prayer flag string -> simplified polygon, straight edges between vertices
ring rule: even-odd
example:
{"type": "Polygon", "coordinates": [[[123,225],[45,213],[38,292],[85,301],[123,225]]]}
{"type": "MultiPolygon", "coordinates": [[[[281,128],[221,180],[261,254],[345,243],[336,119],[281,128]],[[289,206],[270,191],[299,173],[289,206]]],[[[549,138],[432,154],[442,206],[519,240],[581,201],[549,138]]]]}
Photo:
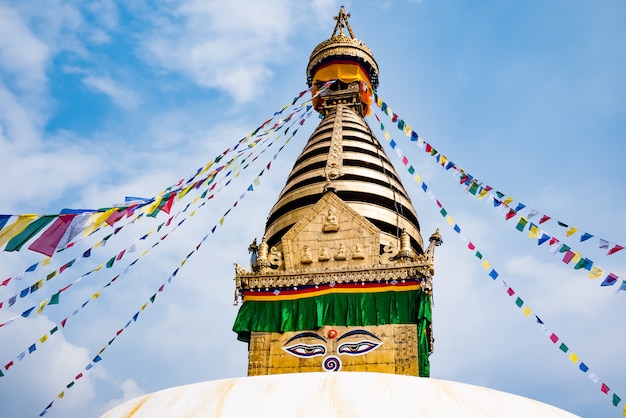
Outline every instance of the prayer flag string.
{"type": "MultiPolygon", "coordinates": [[[[191,189],[197,189],[207,182],[213,181],[215,174],[215,170],[210,174],[198,180],[197,176],[204,173],[230,153],[256,135],[255,140],[248,144],[247,150],[251,150],[260,143],[270,138],[275,134],[292,119],[294,115],[302,111],[309,112],[312,107],[311,103],[313,99],[321,95],[326,94],[327,90],[336,80],[333,80],[323,84],[313,96],[299,105],[287,116],[280,119],[271,127],[260,133],[261,129],[269,124],[277,115],[281,115],[290,105],[285,106],[253,131],[243,138],[233,147],[228,148],[186,180],[179,181],[175,190],[169,188],[153,199],[147,199],[128,197],[129,206],[109,209],[110,216],[106,217],[102,214],[95,212],[99,219],[104,219],[104,225],[115,223],[124,217],[130,218],[138,208],[143,209],[131,222],[145,214],[154,217],[161,211],[169,213],[175,200],[181,200],[191,189]]],[[[89,224],[90,235],[100,229],[101,225],[95,225],[90,221],[94,216],[94,211],[78,211],[66,209],[51,226],[55,228],[49,235],[63,235],[63,239],[55,242],[51,246],[46,230],[35,242],[43,238],[48,243],[47,250],[47,257],[27,268],[23,271],[0,281],[0,287],[7,286],[12,279],[22,279],[26,273],[35,271],[39,265],[49,265],[50,259],[55,251],[59,252],[75,245],[80,239],[74,240],[83,229],[87,233],[85,225],[89,224]]],[[[20,216],[37,221],[37,215],[0,215],[0,236],[8,232],[1,230],[11,217],[20,216]]],[[[227,168],[244,153],[246,149],[240,149],[230,161],[220,169],[227,168]]],[[[11,306],[14,299],[10,298],[0,303],[0,310],[4,306],[11,306]]],[[[302,91],[293,100],[292,105],[309,90],[302,91]]],[[[283,132],[286,134],[295,121],[283,132]]],[[[297,120],[301,125],[305,121],[301,118],[297,120]]],[[[39,245],[35,248],[43,250],[43,246],[39,245]]],[[[115,235],[124,225],[116,229],[115,235]]],[[[61,271],[68,267],[61,266],[61,271]]],[[[243,159],[250,158],[250,154],[243,159]]],[[[31,289],[37,290],[36,286],[31,289]]]]}
{"type": "MultiPolygon", "coordinates": [[[[48,404],[38,416],[43,416],[49,412],[55,402],[65,396],[65,392],[75,386],[78,380],[83,377],[85,373],[92,369],[95,365],[103,359],[102,354],[130,324],[137,321],[141,312],[145,310],[148,305],[154,303],[158,293],[162,292],[167,284],[170,284],[173,279],[191,256],[196,253],[209,236],[215,233],[216,227],[215,225],[208,234],[206,234],[192,251],[184,258],[176,269],[171,274],[165,283],[164,282],[140,308],[126,323],[124,327],[120,328],[115,334],[98,352],[96,356],[76,376],[56,397],[53,401],[48,404]]],[[[264,171],[270,169],[271,161],[264,168],[236,202],[232,206],[225,215],[222,216],[219,221],[220,226],[223,224],[225,216],[231,211],[246,194],[249,191],[253,191],[255,186],[260,185],[260,178],[264,171]]],[[[297,132],[297,128],[274,155],[272,161],[274,161],[285,146],[297,132]]],[[[301,120],[304,121],[311,113],[307,111],[301,120]]]]}
{"type": "MultiPolygon", "coordinates": [[[[539,224],[553,219],[558,226],[564,228],[568,237],[577,233],[580,242],[589,242],[595,236],[578,228],[557,220],[552,217],[542,213],[507,195],[480,181],[441,153],[421,136],[416,133],[407,123],[391,110],[387,103],[383,102],[379,95],[374,91],[374,100],[383,113],[385,113],[403,134],[408,137],[427,153],[436,160],[437,164],[446,170],[451,170],[455,178],[459,181],[459,185],[465,186],[466,190],[478,199],[482,199],[490,195],[506,207],[510,209],[510,213],[514,215],[523,210],[528,212],[526,218],[540,217],[539,224]]],[[[607,250],[607,255],[612,255],[624,249],[623,245],[611,242],[597,236],[598,248],[607,250]]]]}
{"type": "MultiPolygon", "coordinates": [[[[397,127],[407,136],[411,135],[411,141],[417,141],[418,146],[425,149],[432,156],[437,157],[438,163],[447,170],[451,169],[460,174],[460,184],[466,185],[468,192],[480,199],[486,199],[493,203],[493,207],[500,211],[505,220],[517,219],[512,225],[520,232],[528,231],[527,237],[536,241],[539,246],[547,242],[547,247],[552,254],[563,254],[561,261],[576,270],[587,272],[587,277],[591,279],[603,278],[600,282],[600,287],[608,287],[620,282],[618,275],[597,264],[591,259],[567,245],[538,226],[550,218],[544,214],[536,224],[528,221],[532,218],[539,215],[538,211],[532,210],[525,216],[517,214],[527,206],[519,202],[515,209],[510,208],[513,198],[501,199],[505,196],[497,191],[495,196],[491,193],[492,187],[484,186],[471,176],[454,164],[448,161],[446,157],[440,154],[417,134],[396,114],[392,112],[387,104],[376,95],[376,102],[381,110],[389,116],[392,122],[397,123],[397,127]]],[[[604,240],[600,240],[600,248],[609,248],[608,255],[612,254],[620,250],[622,246],[618,244],[610,244],[604,240]]],[[[559,225],[569,228],[565,236],[570,236],[577,232],[577,228],[570,227],[558,221],[559,225]]],[[[397,144],[386,131],[385,136],[388,140],[392,148],[397,149],[397,144]]],[[[622,280],[615,293],[626,290],[626,280],[622,280]]],[[[584,232],[580,241],[584,241],[593,236],[584,232]]],[[[378,114],[374,114],[377,120],[383,128],[378,114]]],[[[403,164],[408,161],[405,156],[403,164]]]]}
{"type": "MultiPolygon", "coordinates": [[[[613,405],[617,407],[622,402],[622,398],[604,382],[600,378],[594,371],[573,352],[567,344],[551,330],[532,308],[527,304],[507,282],[502,279],[500,275],[474,243],[464,235],[461,228],[441,202],[432,192],[399,147],[381,122],[380,128],[392,148],[401,160],[403,165],[429,199],[435,203],[438,211],[447,223],[466,245],[467,249],[471,251],[483,268],[485,272],[495,283],[499,281],[509,297],[511,297],[515,304],[526,317],[533,319],[540,328],[542,332],[579,370],[595,383],[600,383],[600,391],[610,397],[613,405]]],[[[623,408],[626,417],[626,403],[623,408]]]]}
{"type": "Polygon", "coordinates": [[[42,215],[30,214],[13,215],[7,214],[0,215],[0,249],[11,252],[20,250],[29,243],[28,249],[53,257],[55,252],[60,251],[74,244],[72,240],[82,232],[84,236],[90,235],[97,230],[108,225],[112,226],[126,215],[128,211],[132,212],[140,207],[152,215],[159,211],[168,211],[177,194],[190,189],[196,181],[197,177],[209,170],[212,165],[250,140],[254,136],[263,136],[281,129],[297,111],[309,105],[314,98],[325,93],[336,80],[332,80],[320,86],[314,86],[318,91],[309,99],[296,107],[294,111],[286,117],[279,118],[271,127],[271,122],[278,116],[282,115],[285,110],[295,105],[300,98],[311,88],[299,93],[294,99],[261,125],[242,139],[233,147],[227,149],[203,167],[197,169],[193,175],[180,180],[175,184],[168,187],[152,198],[141,198],[127,197],[125,203],[118,206],[93,210],[83,210],[65,209],[59,214],[42,215]],[[269,128],[258,134],[265,127],[269,128]]]}
{"type": "MultiPolygon", "coordinates": [[[[20,317],[28,318],[34,310],[38,316],[47,305],[59,304],[60,296],[61,292],[66,291],[73,285],[81,281],[84,277],[101,269],[106,266],[106,268],[111,268],[115,262],[120,260],[126,252],[133,252],[135,247],[140,242],[138,241],[111,258],[107,263],[103,263],[90,271],[86,272],[76,280],[58,291],[58,292],[34,306],[0,324],[0,328],[10,324],[20,317]]],[[[19,297],[23,298],[37,290],[43,286],[44,280],[40,279],[32,285],[27,287],[19,293],[19,297]]],[[[253,156],[256,150],[261,152],[251,161],[255,160],[267,150],[274,142],[264,141],[269,142],[265,148],[256,147],[243,159],[242,163],[253,156]]],[[[223,166],[218,167],[213,171],[207,184],[211,184],[217,174],[230,166],[235,161],[235,157],[230,162],[223,166]]],[[[64,272],[63,271],[75,264],[76,258],[47,276],[47,281],[57,276],[56,271],[64,272]]],[[[105,242],[110,236],[109,234],[105,239],[83,253],[82,259],[90,257],[93,250],[102,244],[103,247],[105,242]]],[[[311,113],[311,107],[307,105],[305,114],[297,120],[293,121],[289,128],[297,123],[303,122],[311,113]]],[[[183,212],[187,211],[189,204],[181,211],[174,216],[170,217],[167,222],[160,225],[157,230],[160,230],[163,225],[169,226],[171,222],[183,212]]],[[[17,299],[17,294],[0,303],[0,308],[2,308],[3,304],[9,307],[13,305],[17,299]]],[[[236,167],[225,176],[222,181],[234,172],[233,177],[237,177],[239,173],[246,169],[249,164],[247,164],[238,171],[239,166],[236,167]]],[[[198,199],[206,197],[208,189],[200,196],[195,198],[192,203],[196,203],[198,199]]],[[[153,230],[145,234],[140,240],[144,240],[155,231],[153,230]]],[[[286,140],[285,145],[297,133],[297,129],[292,132],[292,136],[286,140]]],[[[215,195],[211,195],[207,200],[202,202],[201,207],[215,195]]],[[[248,187],[247,191],[253,191],[254,183],[248,187]]],[[[169,234],[165,234],[153,247],[155,246],[169,234]]],[[[273,158],[275,160],[279,152],[283,149],[284,144],[273,158]]],[[[300,109],[291,114],[288,119],[301,110],[300,109]]],[[[183,219],[170,233],[174,231],[184,220],[183,219]]],[[[117,277],[103,287],[108,287],[117,277]]],[[[148,249],[141,256],[147,255],[148,249]]],[[[221,180],[218,180],[213,186],[217,185],[221,180]]],[[[139,260],[135,260],[131,265],[135,264],[139,260]]],[[[86,302],[81,306],[83,307],[88,303],[86,302]]],[[[230,179],[226,184],[230,184],[230,179]]],[[[219,191],[224,187],[220,187],[219,191]]],[[[240,198],[244,197],[245,193],[240,198]]]]}

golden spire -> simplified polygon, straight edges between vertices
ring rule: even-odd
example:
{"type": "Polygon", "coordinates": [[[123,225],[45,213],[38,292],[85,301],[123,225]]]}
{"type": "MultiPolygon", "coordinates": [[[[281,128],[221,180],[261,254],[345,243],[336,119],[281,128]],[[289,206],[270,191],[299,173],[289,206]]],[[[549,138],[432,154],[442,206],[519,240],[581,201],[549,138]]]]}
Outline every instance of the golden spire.
{"type": "Polygon", "coordinates": [[[340,60],[346,62],[351,62],[362,67],[362,77],[371,89],[376,89],[378,85],[378,66],[370,49],[361,41],[355,37],[348,20],[350,16],[342,6],[339,11],[338,15],[334,17],[336,23],[332,34],[330,38],[318,44],[311,54],[307,70],[307,81],[310,87],[317,81],[322,81],[325,75],[318,72],[323,69],[334,61],[340,60]],[[350,37],[345,36],[343,30],[345,27],[348,31],[350,37]]]}
{"type": "Polygon", "coordinates": [[[332,36],[333,37],[337,36],[337,30],[339,30],[339,36],[345,36],[343,33],[343,28],[345,27],[347,28],[351,38],[355,39],[355,37],[349,24],[348,19],[350,17],[350,13],[346,13],[343,5],[342,5],[338,14],[338,16],[334,16],[334,18],[337,22],[334,29],[332,36]]]}

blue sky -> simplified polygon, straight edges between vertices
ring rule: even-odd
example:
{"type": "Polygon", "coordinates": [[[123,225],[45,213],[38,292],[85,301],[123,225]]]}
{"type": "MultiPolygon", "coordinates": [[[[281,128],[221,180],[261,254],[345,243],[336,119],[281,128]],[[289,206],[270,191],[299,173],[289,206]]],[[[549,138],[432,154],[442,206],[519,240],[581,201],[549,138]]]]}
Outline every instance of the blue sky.
{"type": "MultiPolygon", "coordinates": [[[[265,121],[306,87],[305,71],[311,49],[331,35],[340,1],[135,1],[131,6],[114,1],[34,1],[0,1],[0,164],[3,173],[0,214],[57,213],[64,208],[101,208],[124,200],[125,195],[150,197],[189,175],[265,121]]],[[[380,97],[440,152],[479,179],[534,209],[614,243],[626,243],[624,197],[621,173],[626,127],[626,3],[620,0],[604,2],[390,1],[345,1],[354,33],[371,48],[380,68],[380,97]]],[[[247,244],[262,235],[267,215],[316,121],[312,117],[279,156],[253,193],[248,194],[159,296],[103,354],[103,360],[51,407],[48,417],[95,417],[126,399],[176,385],[246,375],[247,351],[230,330],[237,308],[232,306],[234,263],[247,264],[247,244]]],[[[374,118],[367,119],[392,158],[416,207],[425,239],[439,227],[446,243],[437,249],[434,302],[435,353],[431,356],[432,377],[475,384],[534,398],[586,417],[620,416],[621,412],[590,378],[575,366],[514,303],[499,282],[495,284],[391,150],[374,118]]],[[[622,357],[626,342],[620,321],[626,313],[624,294],[588,278],[521,233],[486,202],[466,193],[456,180],[382,117],[382,122],[439,201],[505,280],[563,341],[614,391],[626,400],[626,369],[622,357]]],[[[66,328],[0,377],[0,403],[6,416],[33,416],[39,414],[145,302],[233,204],[263,167],[248,169],[138,263],[125,277],[70,319],[66,328]]],[[[0,329],[0,363],[9,362],[112,278],[102,273],[75,285],[61,304],[0,329]]],[[[626,252],[606,256],[592,240],[582,243],[551,221],[544,228],[604,267],[626,279],[626,252]]],[[[102,250],[102,262],[167,218],[136,222],[102,250]]],[[[88,264],[8,309],[0,309],[0,320],[6,320],[76,279],[88,264]]],[[[8,278],[41,259],[34,253],[0,253],[2,272],[8,278]]],[[[0,289],[0,301],[18,292],[25,284],[15,280],[0,289]]],[[[83,241],[76,251],[84,250],[103,236],[83,241]]],[[[272,158],[275,146],[263,158],[272,158]]]]}

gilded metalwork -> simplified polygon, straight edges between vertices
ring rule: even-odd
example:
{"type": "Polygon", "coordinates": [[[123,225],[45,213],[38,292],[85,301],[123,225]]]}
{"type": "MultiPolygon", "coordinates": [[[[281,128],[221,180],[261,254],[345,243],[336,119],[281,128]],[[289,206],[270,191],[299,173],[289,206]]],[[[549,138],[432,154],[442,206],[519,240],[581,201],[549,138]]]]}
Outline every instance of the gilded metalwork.
{"type": "Polygon", "coordinates": [[[340,103],[336,107],[336,111],[338,115],[334,120],[329,152],[327,158],[326,167],[324,175],[327,182],[335,179],[342,175],[342,171],[343,149],[342,145],[343,131],[342,127],[343,121],[342,115],[343,107],[340,103]]]}
{"type": "MultiPolygon", "coordinates": [[[[343,271],[330,271],[322,266],[302,272],[273,272],[266,274],[260,274],[252,272],[236,273],[235,282],[236,288],[241,291],[246,290],[260,290],[295,287],[307,285],[319,285],[333,283],[386,283],[394,281],[401,281],[410,279],[421,278],[420,287],[429,293],[432,289],[432,277],[430,273],[430,262],[422,256],[421,262],[403,263],[399,262],[395,265],[376,265],[358,269],[351,269],[343,271]]],[[[331,259],[327,249],[326,255],[331,259]]]]}

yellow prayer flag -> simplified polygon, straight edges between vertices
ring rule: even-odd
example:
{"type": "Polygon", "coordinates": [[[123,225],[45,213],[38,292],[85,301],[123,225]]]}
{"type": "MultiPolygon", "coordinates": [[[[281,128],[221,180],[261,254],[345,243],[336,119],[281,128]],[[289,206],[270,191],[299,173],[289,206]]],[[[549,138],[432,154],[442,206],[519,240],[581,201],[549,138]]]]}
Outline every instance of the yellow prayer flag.
{"type": "Polygon", "coordinates": [[[576,354],[575,353],[571,353],[569,356],[570,361],[572,361],[574,363],[578,363],[578,358],[576,354]]]}
{"type": "Polygon", "coordinates": [[[483,199],[489,195],[489,193],[486,189],[482,188],[477,197],[476,197],[478,200],[483,199]]]}
{"type": "Polygon", "coordinates": [[[378,106],[382,108],[383,103],[381,98],[379,97],[377,97],[377,101],[376,102],[378,106]]]}
{"type": "Polygon", "coordinates": [[[149,249],[147,249],[143,252],[142,252],[141,256],[143,257],[144,256],[149,252],[149,249]]]}
{"type": "Polygon", "coordinates": [[[147,308],[147,303],[146,303],[142,306],[141,307],[142,312],[144,309],[145,311],[146,306],[147,308]]]}
{"type": "Polygon", "coordinates": [[[224,221],[224,217],[222,217],[219,221],[220,226],[222,226],[224,221]]]}
{"type": "Polygon", "coordinates": [[[588,275],[589,278],[592,279],[596,279],[602,276],[604,273],[603,269],[600,268],[596,266],[593,266],[588,275]]]}
{"type": "Polygon", "coordinates": [[[210,162],[204,167],[200,173],[198,173],[199,175],[204,173],[205,172],[211,167],[212,167],[212,166],[214,162],[212,161],[210,162]]]}
{"type": "Polygon", "coordinates": [[[177,196],[177,200],[179,200],[179,201],[192,189],[194,185],[192,184],[191,184],[180,191],[177,196]]]}
{"type": "Polygon", "coordinates": [[[100,241],[96,243],[93,247],[93,248],[97,248],[105,241],[100,241]]]}
{"type": "Polygon", "coordinates": [[[64,397],[64,391],[62,391],[57,397],[60,399],[64,397]]]}
{"type": "Polygon", "coordinates": [[[405,124],[404,130],[404,134],[405,136],[409,136],[410,135],[412,130],[410,126],[407,124],[405,124]]]}
{"type": "Polygon", "coordinates": [[[453,218],[449,215],[445,217],[446,222],[450,225],[453,225],[454,223],[454,222],[453,218]]]}
{"type": "Polygon", "coordinates": [[[181,267],[186,263],[187,259],[185,259],[180,263],[180,267],[181,267]]]}
{"type": "Polygon", "coordinates": [[[149,205],[144,206],[141,210],[142,210],[143,213],[149,214],[153,212],[160,204],[162,200],[162,198],[160,197],[156,199],[155,200],[155,201],[149,205]]]}
{"type": "Polygon", "coordinates": [[[95,272],[99,271],[104,265],[104,263],[102,263],[93,270],[95,272]]]}
{"type": "Polygon", "coordinates": [[[566,233],[566,237],[567,235],[568,237],[574,234],[578,229],[574,227],[570,228],[566,233]]]}
{"type": "Polygon", "coordinates": [[[389,141],[391,137],[390,136],[389,132],[387,131],[385,131],[384,135],[385,139],[389,141]]]}
{"type": "Polygon", "coordinates": [[[88,236],[92,233],[98,228],[110,217],[112,213],[117,211],[117,208],[113,208],[103,212],[94,212],[90,217],[87,225],[84,230],[84,236],[88,236]]]}
{"type": "Polygon", "coordinates": [[[527,306],[525,306],[522,310],[522,311],[526,317],[529,317],[532,312],[532,310],[527,306]]]}
{"type": "Polygon", "coordinates": [[[45,299],[44,301],[40,302],[39,307],[36,312],[37,315],[41,314],[41,313],[49,301],[49,299],[45,299]]]}
{"type": "Polygon", "coordinates": [[[254,179],[253,183],[255,186],[259,186],[260,184],[260,179],[258,176],[254,179]]]}
{"type": "Polygon", "coordinates": [[[417,183],[421,183],[421,176],[418,174],[417,173],[414,177],[414,179],[417,183]]]}
{"type": "Polygon", "coordinates": [[[504,205],[507,206],[514,201],[514,199],[510,197],[507,196],[505,200],[503,202],[504,205]]]}
{"type": "Polygon", "coordinates": [[[537,239],[539,236],[539,229],[537,226],[533,225],[532,224],[529,230],[528,237],[528,238],[533,239],[537,239]]]}
{"type": "Polygon", "coordinates": [[[42,344],[46,342],[48,338],[48,334],[47,334],[43,336],[39,339],[40,343],[42,343],[42,344]]]}
{"type": "Polygon", "coordinates": [[[582,255],[580,253],[576,252],[574,252],[574,255],[572,259],[571,258],[571,263],[574,265],[578,264],[578,262],[582,259],[582,255]]]}
{"type": "Polygon", "coordinates": [[[19,215],[16,221],[8,226],[4,228],[0,231],[0,247],[2,247],[12,238],[20,233],[25,230],[30,223],[38,218],[38,216],[34,214],[26,214],[24,215],[19,215]]]}
{"type": "Polygon", "coordinates": [[[195,215],[196,211],[197,210],[193,210],[190,214],[189,217],[191,217],[195,215]]]}
{"type": "Polygon", "coordinates": [[[40,263],[41,266],[44,266],[50,264],[51,260],[51,257],[47,257],[43,259],[40,263]]]}
{"type": "Polygon", "coordinates": [[[486,270],[488,270],[490,267],[490,263],[486,260],[485,259],[482,263],[483,268],[486,270]]]}
{"type": "Polygon", "coordinates": [[[97,292],[92,295],[92,299],[97,299],[100,295],[100,291],[97,292]]]}

